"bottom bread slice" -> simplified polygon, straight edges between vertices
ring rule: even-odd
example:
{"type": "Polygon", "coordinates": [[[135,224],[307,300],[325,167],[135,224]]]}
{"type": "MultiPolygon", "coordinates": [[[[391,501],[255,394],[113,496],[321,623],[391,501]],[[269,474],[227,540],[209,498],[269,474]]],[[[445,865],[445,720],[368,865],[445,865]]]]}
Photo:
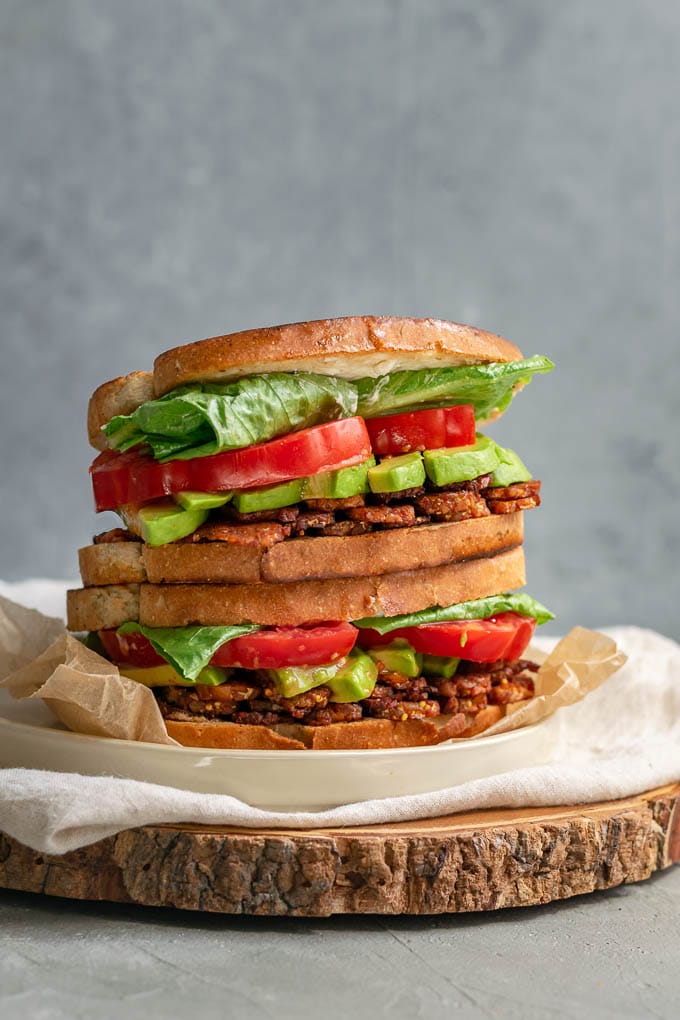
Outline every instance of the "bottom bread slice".
{"type": "Polygon", "coordinates": [[[67,599],[68,629],[78,631],[117,627],[128,620],[135,620],[151,627],[177,627],[195,624],[212,625],[251,623],[267,626],[299,625],[311,622],[353,620],[369,616],[391,616],[483,597],[521,587],[525,582],[524,556],[522,546],[498,554],[414,571],[405,571],[376,576],[249,585],[225,584],[114,585],[70,590],[67,599]]]}
{"type": "Polygon", "coordinates": [[[499,720],[503,714],[501,706],[489,706],[472,717],[462,712],[451,715],[440,716],[430,720],[409,720],[365,719],[354,722],[341,722],[326,726],[313,726],[301,724],[283,724],[272,726],[240,724],[226,721],[187,721],[165,720],[168,734],[182,745],[217,748],[272,750],[363,750],[433,745],[454,737],[470,737],[478,734],[499,720]]]}

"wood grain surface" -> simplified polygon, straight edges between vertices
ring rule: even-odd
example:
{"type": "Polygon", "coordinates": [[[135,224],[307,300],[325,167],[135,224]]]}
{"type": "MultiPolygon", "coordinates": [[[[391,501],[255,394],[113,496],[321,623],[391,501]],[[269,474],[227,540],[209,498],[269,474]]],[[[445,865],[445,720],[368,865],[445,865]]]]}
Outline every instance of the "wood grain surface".
{"type": "Polygon", "coordinates": [[[65,897],[248,915],[321,917],[344,913],[427,914],[466,912],[541,904],[644,879],[680,860],[680,783],[621,801],[573,807],[482,811],[418,821],[341,829],[289,830],[257,830],[189,825],[147,826],[124,832],[62,856],[40,854],[0,833],[0,887],[65,897]]]}

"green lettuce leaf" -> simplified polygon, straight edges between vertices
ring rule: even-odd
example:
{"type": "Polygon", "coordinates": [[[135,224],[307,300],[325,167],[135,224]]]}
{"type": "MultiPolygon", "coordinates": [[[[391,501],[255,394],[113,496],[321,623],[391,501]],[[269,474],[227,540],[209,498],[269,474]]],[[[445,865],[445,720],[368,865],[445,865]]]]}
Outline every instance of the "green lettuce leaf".
{"type": "Polygon", "coordinates": [[[554,365],[547,357],[537,355],[530,358],[514,362],[456,366],[412,371],[398,371],[382,377],[359,379],[356,384],[359,396],[357,413],[367,419],[401,411],[472,403],[477,421],[483,421],[493,414],[507,409],[517,387],[529,383],[534,375],[551,371],[554,365]]]}
{"type": "Polygon", "coordinates": [[[260,627],[255,625],[207,626],[195,626],[171,628],[151,628],[135,622],[126,622],[118,628],[118,634],[141,633],[147,638],[157,653],[161,656],[186,680],[195,681],[215,653],[222,645],[235,638],[258,631],[260,627]]]}
{"type": "Polygon", "coordinates": [[[416,613],[390,617],[369,617],[353,622],[356,627],[374,629],[381,635],[389,633],[396,629],[424,624],[464,620],[483,619],[505,612],[515,612],[525,616],[535,618],[540,625],[554,618],[554,613],[525,593],[508,593],[460,603],[447,607],[432,607],[416,613]]]}
{"type": "Polygon", "coordinates": [[[245,447],[327,421],[350,417],[356,414],[358,398],[355,385],[345,380],[309,373],[272,373],[247,377],[234,382],[222,384],[210,383],[180,387],[158,399],[144,403],[130,415],[113,417],[103,428],[112,448],[123,451],[142,443],[147,443],[157,460],[193,458],[245,447]]]}

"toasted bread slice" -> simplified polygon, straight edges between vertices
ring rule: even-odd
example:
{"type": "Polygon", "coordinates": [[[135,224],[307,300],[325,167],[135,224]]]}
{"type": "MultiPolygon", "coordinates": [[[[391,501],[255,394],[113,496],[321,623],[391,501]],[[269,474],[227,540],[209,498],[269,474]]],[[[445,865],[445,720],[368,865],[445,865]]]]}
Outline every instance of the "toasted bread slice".
{"type": "Polygon", "coordinates": [[[521,587],[525,582],[524,554],[521,546],[494,555],[417,570],[365,577],[256,584],[149,584],[86,588],[68,591],[68,628],[77,631],[116,627],[128,620],[135,620],[152,627],[254,623],[266,626],[300,625],[311,622],[353,620],[368,616],[389,616],[419,611],[433,605],[448,605],[521,587]],[[109,591],[116,596],[109,600],[109,591]]]}
{"type": "Polygon", "coordinates": [[[288,324],[214,337],[169,350],[155,359],[154,376],[156,392],[160,395],[183,383],[233,378],[237,376],[278,371],[312,371],[351,379],[366,376],[379,376],[393,371],[463,364],[515,361],[522,357],[521,351],[509,341],[477,328],[443,320],[360,316],[288,324]]]}
{"type": "Polygon", "coordinates": [[[475,715],[461,712],[454,715],[444,715],[427,720],[410,719],[402,721],[368,718],[353,722],[337,723],[326,726],[312,726],[301,724],[284,724],[272,726],[246,725],[225,721],[185,721],[165,720],[168,734],[182,745],[221,748],[289,750],[363,750],[434,745],[455,737],[464,738],[478,735],[502,717],[505,709],[498,706],[488,706],[475,715]]]}
{"type": "Polygon", "coordinates": [[[96,544],[81,548],[78,552],[81,578],[85,586],[100,586],[139,583],[149,580],[143,558],[144,543],[130,541],[107,544],[96,544]]]}
{"type": "Polygon", "coordinates": [[[67,591],[67,628],[74,631],[87,631],[119,626],[128,620],[139,621],[140,593],[140,584],[130,583],[67,591]]]}
{"type": "Polygon", "coordinates": [[[94,393],[89,401],[87,424],[90,444],[101,451],[108,447],[105,435],[100,430],[115,415],[129,415],[140,405],[155,398],[153,373],[138,371],[102,384],[94,393]]]}
{"type": "Polygon", "coordinates": [[[140,542],[120,542],[92,545],[79,550],[81,577],[85,587],[148,581],[152,583],[271,583],[387,574],[400,571],[421,569],[494,553],[521,545],[523,537],[523,513],[516,513],[372,533],[348,537],[307,537],[285,541],[266,549],[230,544],[226,542],[174,543],[154,548],[140,542]]]}

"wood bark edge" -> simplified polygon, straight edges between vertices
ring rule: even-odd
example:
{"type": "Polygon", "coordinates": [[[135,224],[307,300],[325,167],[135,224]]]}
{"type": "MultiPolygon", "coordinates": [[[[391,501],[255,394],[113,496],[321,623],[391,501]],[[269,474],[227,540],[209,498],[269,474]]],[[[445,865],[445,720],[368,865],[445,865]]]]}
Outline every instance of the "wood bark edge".
{"type": "Polygon", "coordinates": [[[477,812],[427,821],[351,829],[295,831],[266,831],[188,826],[148,826],[130,830],[61,856],[38,853],[0,833],[0,887],[63,897],[263,916],[328,916],[339,913],[440,914],[536,905],[642,880],[680,860],[680,784],[621,801],[578,807],[477,812]]]}

